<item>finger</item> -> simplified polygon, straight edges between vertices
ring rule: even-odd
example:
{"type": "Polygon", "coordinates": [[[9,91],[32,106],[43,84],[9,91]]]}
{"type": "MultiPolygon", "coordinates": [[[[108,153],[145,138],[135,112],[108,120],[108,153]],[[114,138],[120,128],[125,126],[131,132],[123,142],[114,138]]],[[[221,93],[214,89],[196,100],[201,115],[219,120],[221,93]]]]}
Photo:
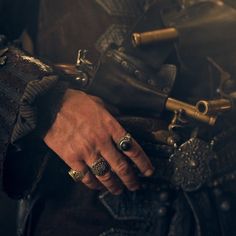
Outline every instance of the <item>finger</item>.
{"type": "MultiPolygon", "coordinates": [[[[122,190],[122,189],[120,185],[117,180],[116,180],[114,175],[111,170],[109,170],[101,176],[96,175],[96,177],[111,193],[115,195],[121,194],[122,190]]],[[[95,164],[98,160],[100,158],[96,156],[88,160],[87,164],[92,170],[94,167],[94,162],[95,164]]],[[[106,161],[105,158],[104,160],[106,161]]]]}
{"type": "Polygon", "coordinates": [[[132,140],[132,148],[128,151],[124,152],[126,156],[130,158],[135,164],[139,169],[144,176],[150,176],[153,174],[154,170],[154,168],[150,160],[145,153],[139,144],[133,139],[132,140]]]}
{"type": "Polygon", "coordinates": [[[121,180],[123,183],[129,190],[134,191],[138,189],[139,187],[139,185],[134,173],[133,169],[127,161],[125,156],[123,155],[117,150],[112,142],[109,142],[111,143],[107,145],[104,152],[101,152],[104,158],[108,161],[110,165],[113,170],[121,180]]]}
{"type": "MultiPolygon", "coordinates": [[[[132,138],[131,149],[127,151],[123,151],[124,154],[132,160],[139,169],[143,175],[147,176],[151,176],[152,175],[154,171],[154,167],[153,167],[151,162],[139,144],[132,138]]],[[[116,144],[117,145],[118,145],[120,141],[127,133],[120,125],[118,122],[117,123],[116,127],[112,128],[115,129],[111,132],[112,134],[112,138],[116,144]]]]}
{"type": "Polygon", "coordinates": [[[99,181],[95,178],[89,170],[87,165],[82,161],[78,161],[74,163],[73,163],[71,167],[72,169],[73,170],[82,172],[80,173],[85,173],[83,177],[79,180],[84,184],[89,188],[92,189],[101,189],[102,187],[102,186],[99,181]]]}

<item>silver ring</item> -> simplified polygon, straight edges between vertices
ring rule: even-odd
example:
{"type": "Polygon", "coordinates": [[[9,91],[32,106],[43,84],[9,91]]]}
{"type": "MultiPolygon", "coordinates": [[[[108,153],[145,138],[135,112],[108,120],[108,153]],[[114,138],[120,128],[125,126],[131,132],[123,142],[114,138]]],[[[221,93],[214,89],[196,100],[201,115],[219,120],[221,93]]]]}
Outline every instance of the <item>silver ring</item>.
{"type": "Polygon", "coordinates": [[[110,169],[110,167],[108,163],[104,158],[100,156],[100,158],[96,161],[94,162],[90,168],[92,173],[96,176],[104,176],[110,169]]]}
{"type": "Polygon", "coordinates": [[[68,174],[72,177],[75,182],[77,182],[82,181],[82,180],[88,172],[88,170],[82,171],[76,171],[72,169],[71,168],[68,172],[68,174]]]}
{"type": "Polygon", "coordinates": [[[118,143],[118,147],[120,150],[126,152],[124,151],[129,151],[132,147],[132,136],[128,133],[126,133],[125,136],[122,137],[118,143]]]}

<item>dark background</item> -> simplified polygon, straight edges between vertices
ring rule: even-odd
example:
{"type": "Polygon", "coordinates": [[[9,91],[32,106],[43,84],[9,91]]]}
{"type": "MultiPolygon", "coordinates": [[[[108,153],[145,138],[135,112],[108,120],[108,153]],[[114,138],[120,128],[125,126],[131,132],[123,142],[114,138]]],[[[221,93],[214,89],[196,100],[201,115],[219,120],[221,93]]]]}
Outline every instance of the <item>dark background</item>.
{"type": "Polygon", "coordinates": [[[17,202],[13,200],[8,198],[5,194],[1,193],[0,194],[0,236],[15,236],[16,234],[16,214],[17,202]]]}

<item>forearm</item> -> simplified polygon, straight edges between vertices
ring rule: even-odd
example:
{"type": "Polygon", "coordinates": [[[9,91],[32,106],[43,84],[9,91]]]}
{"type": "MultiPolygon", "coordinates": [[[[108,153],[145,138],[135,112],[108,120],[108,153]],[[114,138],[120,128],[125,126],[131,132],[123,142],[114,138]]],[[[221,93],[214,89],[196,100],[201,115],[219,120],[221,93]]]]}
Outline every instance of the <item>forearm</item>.
{"type": "MultiPolygon", "coordinates": [[[[9,177],[9,173],[15,172],[14,168],[23,173],[23,168],[19,167],[19,165],[24,166],[34,165],[33,162],[41,165],[41,161],[28,158],[28,160],[22,159],[22,163],[19,163],[22,157],[17,156],[13,153],[7,155],[8,146],[10,145],[16,147],[20,150],[28,149],[31,145],[36,147],[49,127],[52,123],[55,115],[60,106],[60,103],[67,86],[65,82],[60,81],[52,67],[37,59],[28,55],[24,52],[12,46],[4,46],[2,49],[2,64],[0,68],[0,148],[1,170],[1,176],[3,172],[5,180],[4,188],[6,188],[9,177]],[[2,169],[4,165],[4,170],[2,169]]],[[[18,181],[20,173],[15,173],[10,177],[18,181]]]]}

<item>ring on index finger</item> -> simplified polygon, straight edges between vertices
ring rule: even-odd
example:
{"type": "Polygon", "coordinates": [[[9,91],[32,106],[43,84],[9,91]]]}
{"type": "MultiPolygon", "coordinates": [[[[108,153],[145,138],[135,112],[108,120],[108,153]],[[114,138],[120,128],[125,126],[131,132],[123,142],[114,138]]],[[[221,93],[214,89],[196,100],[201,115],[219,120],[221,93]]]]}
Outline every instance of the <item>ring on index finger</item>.
{"type": "Polygon", "coordinates": [[[120,140],[118,143],[118,149],[125,152],[130,150],[132,147],[132,136],[128,133],[126,133],[120,140]]]}

